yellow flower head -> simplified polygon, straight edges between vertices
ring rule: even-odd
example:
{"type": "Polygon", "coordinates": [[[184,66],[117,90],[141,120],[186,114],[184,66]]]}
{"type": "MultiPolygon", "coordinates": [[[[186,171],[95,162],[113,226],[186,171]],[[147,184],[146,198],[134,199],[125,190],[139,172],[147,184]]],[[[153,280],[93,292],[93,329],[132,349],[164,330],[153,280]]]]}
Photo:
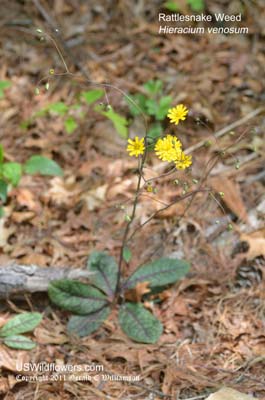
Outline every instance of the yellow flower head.
{"type": "Polygon", "coordinates": [[[170,120],[171,123],[178,124],[180,120],[185,120],[188,112],[188,109],[182,104],[180,104],[170,109],[169,108],[167,116],[170,120]]]}
{"type": "Polygon", "coordinates": [[[175,137],[171,135],[167,135],[166,137],[158,139],[158,140],[155,146],[155,152],[159,159],[170,162],[175,160],[178,156],[181,151],[181,142],[175,137]]]}
{"type": "Polygon", "coordinates": [[[192,163],[192,156],[186,155],[182,150],[179,154],[179,157],[175,160],[175,164],[177,169],[183,170],[189,167],[192,163]]]}
{"type": "Polygon", "coordinates": [[[144,138],[139,139],[139,137],[137,136],[133,139],[135,140],[129,139],[128,138],[128,143],[127,150],[130,156],[134,156],[138,157],[140,155],[144,153],[145,149],[144,138]]]}

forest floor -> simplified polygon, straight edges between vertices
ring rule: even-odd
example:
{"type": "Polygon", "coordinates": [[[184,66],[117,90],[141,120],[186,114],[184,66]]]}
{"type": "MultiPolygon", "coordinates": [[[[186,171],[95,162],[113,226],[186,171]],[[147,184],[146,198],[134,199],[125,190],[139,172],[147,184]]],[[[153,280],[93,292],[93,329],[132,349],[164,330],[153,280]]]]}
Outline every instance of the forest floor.
{"type": "MultiPolygon", "coordinates": [[[[5,400],[24,399],[169,399],[205,398],[223,385],[265,400],[265,313],[264,148],[265,115],[262,107],[265,99],[264,4],[262,0],[244,8],[244,25],[249,27],[249,35],[158,35],[158,13],[162,9],[162,2],[133,2],[128,0],[87,2],[68,0],[45,1],[41,3],[55,20],[67,49],[65,57],[69,70],[79,76],[78,64],[82,65],[90,80],[67,75],[50,77],[49,91],[40,83],[40,95],[33,94],[39,82],[53,68],[57,74],[65,70],[52,42],[39,40],[36,27],[53,34],[50,21],[36,8],[36,2],[11,0],[2,7],[0,20],[1,40],[0,80],[11,80],[11,85],[0,100],[0,116],[1,140],[7,161],[23,162],[33,154],[42,154],[55,160],[64,171],[64,177],[23,176],[19,185],[9,193],[4,216],[0,221],[0,266],[13,262],[32,265],[83,268],[92,250],[103,250],[118,258],[125,224],[124,207],[129,214],[137,182],[137,160],[128,156],[125,140],[120,137],[107,119],[90,109],[71,135],[66,133],[61,115],[32,116],[49,104],[60,101],[69,106],[74,103],[80,91],[96,88],[91,82],[110,83],[128,93],[144,93],[143,85],[152,78],[163,81],[163,94],[173,96],[174,104],[183,103],[189,108],[188,119],[175,129],[163,120],[163,129],[177,133],[194,158],[191,170],[153,180],[156,191],[143,193],[140,197],[133,229],[143,224],[164,205],[172,202],[185,190],[195,190],[197,182],[205,176],[209,162],[215,161],[204,183],[214,194],[199,193],[187,209],[189,198],[157,214],[149,223],[138,229],[130,243],[132,258],[125,273],[129,274],[139,265],[162,256],[187,259],[191,264],[190,274],[146,305],[163,322],[164,332],[155,345],[136,343],[126,337],[118,325],[114,314],[92,335],[81,339],[67,335],[66,325],[69,314],[51,305],[46,294],[26,294],[19,299],[13,298],[1,302],[0,325],[15,313],[25,311],[43,311],[43,321],[33,333],[38,346],[30,352],[9,349],[1,344],[0,363],[1,367],[0,390],[5,400]],[[73,365],[93,362],[103,366],[105,374],[140,376],[140,382],[100,381],[47,381],[30,384],[16,381],[17,363],[42,362],[73,365]],[[225,128],[218,138],[213,135],[225,128]]],[[[130,135],[141,135],[145,127],[140,117],[132,118],[123,96],[116,89],[108,88],[108,100],[115,111],[131,120],[130,135]]],[[[213,1],[207,3],[207,12],[238,12],[239,1],[213,1]]],[[[145,173],[146,178],[156,177],[166,171],[165,165],[150,155],[145,173]]]]}

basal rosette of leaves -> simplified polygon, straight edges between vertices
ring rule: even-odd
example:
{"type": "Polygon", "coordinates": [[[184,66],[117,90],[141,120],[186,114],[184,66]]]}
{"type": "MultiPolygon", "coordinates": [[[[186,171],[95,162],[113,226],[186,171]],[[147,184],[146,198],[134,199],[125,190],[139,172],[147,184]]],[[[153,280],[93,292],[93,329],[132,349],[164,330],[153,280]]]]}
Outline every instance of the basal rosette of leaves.
{"type": "Polygon", "coordinates": [[[144,306],[142,302],[136,302],[126,301],[126,292],[142,283],[148,283],[150,290],[149,295],[158,290],[162,290],[169,285],[173,284],[185,276],[189,270],[190,265],[187,261],[175,259],[163,258],[154,261],[139,267],[131,276],[121,281],[120,290],[117,294],[116,289],[118,279],[118,265],[114,258],[103,252],[93,252],[90,256],[88,260],[87,266],[92,274],[89,284],[67,279],[52,282],[49,286],[48,293],[52,302],[58,306],[75,314],[70,317],[67,327],[69,333],[82,337],[86,336],[96,331],[108,317],[113,307],[119,307],[118,314],[118,321],[122,329],[132,340],[142,343],[156,343],[163,331],[163,327],[160,321],[148,310],[144,306]]]}

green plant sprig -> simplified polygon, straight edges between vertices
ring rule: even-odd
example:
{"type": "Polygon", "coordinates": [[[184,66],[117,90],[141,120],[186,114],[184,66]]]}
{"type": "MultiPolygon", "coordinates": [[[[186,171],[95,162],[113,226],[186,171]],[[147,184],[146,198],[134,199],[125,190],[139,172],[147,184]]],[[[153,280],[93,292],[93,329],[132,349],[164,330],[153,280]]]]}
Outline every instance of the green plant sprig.
{"type": "MultiPolygon", "coordinates": [[[[0,199],[3,206],[7,202],[9,187],[17,187],[24,173],[32,175],[39,174],[45,176],[62,176],[63,172],[59,165],[54,161],[46,157],[39,155],[33,155],[23,164],[16,162],[9,162],[4,161],[5,158],[3,146],[0,143],[0,199]]],[[[0,216],[4,216],[4,211],[2,205],[0,208],[0,216]]]]}

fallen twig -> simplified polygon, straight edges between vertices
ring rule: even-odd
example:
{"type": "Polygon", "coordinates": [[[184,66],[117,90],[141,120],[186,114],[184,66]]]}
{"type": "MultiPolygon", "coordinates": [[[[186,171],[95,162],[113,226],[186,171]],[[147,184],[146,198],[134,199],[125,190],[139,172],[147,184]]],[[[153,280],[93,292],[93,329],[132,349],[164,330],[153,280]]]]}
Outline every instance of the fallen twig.
{"type": "Polygon", "coordinates": [[[13,294],[32,292],[40,292],[47,291],[49,282],[60,279],[73,279],[88,278],[92,273],[88,270],[84,269],[52,267],[47,268],[45,267],[39,267],[35,265],[24,265],[12,264],[5,266],[0,266],[0,298],[5,298],[13,294]]]}
{"type": "MultiPolygon", "coordinates": [[[[216,132],[212,135],[216,138],[218,138],[222,136],[228,132],[236,128],[241,125],[242,125],[249,120],[253,118],[259,114],[263,111],[265,111],[265,107],[259,107],[242,118],[226,126],[220,130],[216,132]]],[[[204,139],[186,149],[184,153],[189,154],[201,147],[205,144],[206,140],[204,139]]]]}

